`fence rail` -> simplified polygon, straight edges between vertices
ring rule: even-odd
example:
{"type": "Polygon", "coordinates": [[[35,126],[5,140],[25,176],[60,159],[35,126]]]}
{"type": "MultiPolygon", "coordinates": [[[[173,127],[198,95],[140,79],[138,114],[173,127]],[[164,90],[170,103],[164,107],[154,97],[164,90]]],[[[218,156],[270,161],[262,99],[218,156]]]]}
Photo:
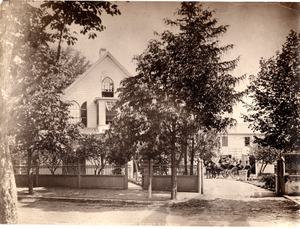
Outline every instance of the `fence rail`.
{"type": "MultiPolygon", "coordinates": [[[[197,165],[186,165],[188,166],[183,165],[179,165],[176,169],[177,175],[182,175],[187,176],[194,175],[198,175],[198,172],[197,165]]],[[[171,175],[171,170],[172,170],[170,165],[153,165],[153,175],[171,175]]],[[[145,165],[141,167],[142,174],[147,174],[148,172],[148,167],[149,166],[145,165]]]]}
{"type": "MultiPolygon", "coordinates": [[[[32,169],[32,174],[36,174],[38,170],[38,174],[43,175],[75,175],[79,175],[78,171],[80,167],[80,175],[124,175],[125,173],[125,166],[107,165],[106,165],[102,168],[101,166],[89,165],[66,165],[52,166],[40,165],[38,166],[33,166],[32,169]]],[[[14,165],[14,173],[19,175],[23,174],[23,175],[28,173],[27,167],[26,165],[20,166],[14,165]]]]}
{"type": "MultiPolygon", "coordinates": [[[[67,187],[90,188],[100,188],[123,189],[128,189],[128,165],[121,166],[107,165],[101,170],[98,166],[88,165],[67,166],[63,166],[58,166],[54,168],[47,166],[38,166],[32,167],[32,179],[34,187],[67,187]]],[[[24,187],[28,185],[28,175],[27,166],[14,166],[15,176],[17,187],[24,187]]]]}

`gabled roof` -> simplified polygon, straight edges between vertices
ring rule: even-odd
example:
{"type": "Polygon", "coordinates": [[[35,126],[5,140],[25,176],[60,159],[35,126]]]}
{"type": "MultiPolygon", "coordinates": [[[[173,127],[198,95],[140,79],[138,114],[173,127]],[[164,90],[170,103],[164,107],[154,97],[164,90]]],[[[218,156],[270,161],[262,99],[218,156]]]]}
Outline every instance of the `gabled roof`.
{"type": "Polygon", "coordinates": [[[71,90],[73,88],[83,79],[92,71],[106,58],[108,57],[109,58],[115,63],[120,70],[124,72],[124,74],[128,77],[130,77],[130,73],[115,59],[111,53],[107,51],[104,55],[100,58],[86,71],[81,75],[70,85],[66,88],[64,92],[65,94],[71,90]]]}

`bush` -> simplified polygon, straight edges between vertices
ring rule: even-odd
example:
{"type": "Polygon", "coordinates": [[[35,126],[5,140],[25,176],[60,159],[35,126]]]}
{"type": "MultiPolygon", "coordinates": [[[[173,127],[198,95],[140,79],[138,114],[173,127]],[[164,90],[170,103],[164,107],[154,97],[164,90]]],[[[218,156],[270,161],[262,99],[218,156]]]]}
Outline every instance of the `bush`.
{"type": "Polygon", "coordinates": [[[258,177],[258,181],[260,182],[264,182],[266,187],[272,188],[275,187],[275,175],[270,173],[268,174],[263,174],[258,177]]]}

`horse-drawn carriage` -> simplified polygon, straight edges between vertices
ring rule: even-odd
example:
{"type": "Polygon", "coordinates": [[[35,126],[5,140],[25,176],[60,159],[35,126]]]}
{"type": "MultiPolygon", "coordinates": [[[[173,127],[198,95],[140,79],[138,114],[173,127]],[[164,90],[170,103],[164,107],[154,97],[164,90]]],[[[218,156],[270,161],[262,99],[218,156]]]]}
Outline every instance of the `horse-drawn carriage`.
{"type": "Polygon", "coordinates": [[[205,163],[206,169],[206,177],[209,178],[215,178],[221,174],[226,179],[229,175],[233,178],[237,178],[239,173],[238,171],[243,169],[244,168],[240,161],[238,161],[230,156],[231,155],[222,155],[220,158],[216,158],[205,163]]]}

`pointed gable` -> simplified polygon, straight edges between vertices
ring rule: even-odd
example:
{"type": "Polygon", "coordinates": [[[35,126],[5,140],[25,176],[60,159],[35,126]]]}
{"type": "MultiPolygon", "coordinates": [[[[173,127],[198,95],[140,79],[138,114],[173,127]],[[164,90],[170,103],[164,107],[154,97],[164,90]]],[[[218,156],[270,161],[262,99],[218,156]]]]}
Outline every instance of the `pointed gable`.
{"type": "MultiPolygon", "coordinates": [[[[69,94],[73,94],[72,91],[79,91],[77,90],[87,91],[92,88],[96,89],[95,86],[100,90],[102,86],[98,82],[103,80],[106,77],[110,77],[114,82],[117,89],[120,85],[120,81],[125,78],[130,76],[129,72],[116,60],[110,52],[106,52],[84,73],[75,80],[70,86],[65,89],[65,94],[62,98],[62,100],[68,100],[69,94]],[[94,84],[89,86],[89,83],[94,84]]],[[[100,96],[100,91],[98,94],[94,93],[96,98],[100,96]]]]}
{"type": "Polygon", "coordinates": [[[102,99],[115,101],[117,100],[117,96],[115,92],[120,85],[120,82],[127,77],[131,77],[129,73],[110,53],[105,50],[101,49],[100,52],[101,55],[98,61],[97,61],[84,73],[75,80],[70,86],[65,89],[64,94],[61,98],[63,102],[64,101],[76,101],[81,108],[84,103],[85,105],[85,112],[87,123],[87,128],[96,128],[98,124],[100,117],[102,123],[103,121],[101,117],[105,117],[105,111],[100,108],[98,110],[99,105],[96,98],[102,98],[102,99]],[[113,85],[112,87],[114,91],[108,98],[103,97],[102,91],[104,83],[108,81],[103,79],[109,79],[109,82],[113,85]]]}

